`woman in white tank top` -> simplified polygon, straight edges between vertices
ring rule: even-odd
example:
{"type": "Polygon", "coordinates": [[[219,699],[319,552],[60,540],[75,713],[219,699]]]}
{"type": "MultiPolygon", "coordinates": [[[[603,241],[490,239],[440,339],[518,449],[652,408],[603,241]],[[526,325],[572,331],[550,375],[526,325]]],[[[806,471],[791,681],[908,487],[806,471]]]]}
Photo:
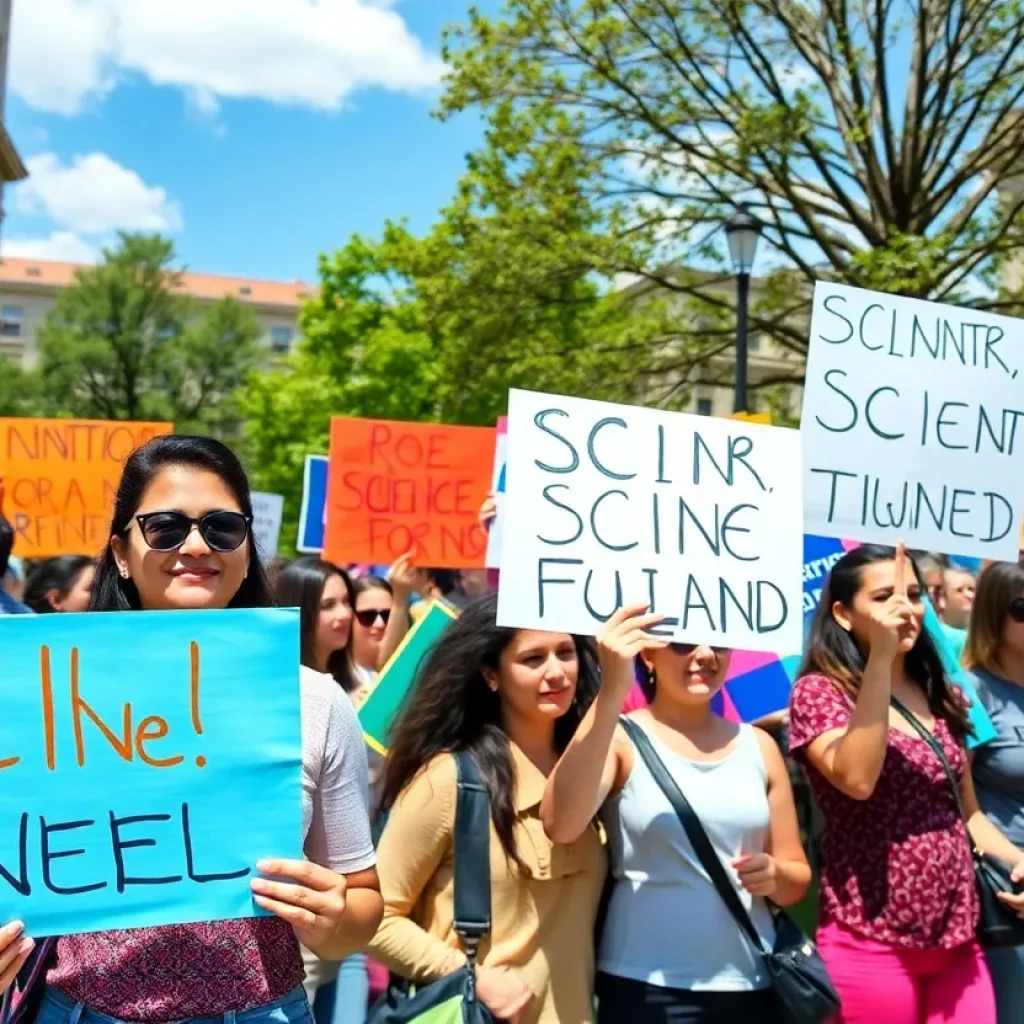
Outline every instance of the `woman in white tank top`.
{"type": "Polygon", "coordinates": [[[616,612],[598,637],[603,687],[549,779],[542,806],[544,826],[553,842],[573,842],[600,812],[608,832],[615,883],[598,955],[598,1024],[737,1024],[745,1021],[778,1024],[782,1021],[763,965],[727,909],[698,860],[675,813],[618,722],[620,708],[634,680],[634,660],[639,657],[655,684],[651,706],[630,716],[642,728],[699,817],[761,935],[772,944],[773,924],[767,900],[785,907],[801,900],[812,876],[800,840],[789,775],[781,753],[771,736],[754,727],[726,722],[712,712],[711,703],[725,681],[731,652],[726,649],[671,643],[648,632],[663,619],[635,605],[616,612]]]}

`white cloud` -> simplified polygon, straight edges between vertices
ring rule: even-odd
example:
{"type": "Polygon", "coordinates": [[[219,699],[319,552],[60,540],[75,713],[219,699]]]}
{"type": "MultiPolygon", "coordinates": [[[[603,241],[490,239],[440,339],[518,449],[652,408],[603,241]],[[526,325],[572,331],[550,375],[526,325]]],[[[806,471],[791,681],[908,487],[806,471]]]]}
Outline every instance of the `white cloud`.
{"type": "Polygon", "coordinates": [[[29,177],[13,189],[13,205],[21,214],[46,216],[59,228],[86,235],[103,235],[118,230],[158,232],[172,232],[180,230],[182,224],[179,206],[170,199],[164,187],[147,185],[139,175],[102,153],[76,156],[66,165],[55,153],[42,153],[26,160],[29,177]]]}
{"type": "Polygon", "coordinates": [[[156,84],[178,87],[203,109],[227,98],[258,98],[281,104],[302,105],[337,111],[351,93],[361,88],[378,87],[399,91],[418,91],[436,86],[445,66],[417,40],[388,0],[29,0],[14,5],[11,52],[11,88],[36,109],[65,114],[77,113],[91,98],[101,98],[126,74],[140,74],[156,84]]]}
{"type": "Polygon", "coordinates": [[[97,261],[99,256],[99,248],[74,232],[66,231],[54,231],[48,236],[39,238],[21,237],[4,237],[0,245],[4,256],[78,263],[92,263],[97,261]]]}

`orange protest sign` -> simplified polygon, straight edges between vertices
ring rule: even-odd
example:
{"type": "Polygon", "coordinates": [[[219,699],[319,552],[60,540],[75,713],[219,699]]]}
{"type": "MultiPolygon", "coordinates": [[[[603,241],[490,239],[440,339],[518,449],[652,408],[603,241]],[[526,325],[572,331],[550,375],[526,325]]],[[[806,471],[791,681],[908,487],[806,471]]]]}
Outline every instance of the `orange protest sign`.
{"type": "Polygon", "coordinates": [[[172,432],[173,424],[60,419],[0,418],[0,477],[4,492],[3,511],[15,530],[14,554],[27,558],[40,558],[66,554],[95,554],[105,545],[114,497],[125,459],[132,450],[157,435],[172,432]]]}
{"type": "Polygon", "coordinates": [[[491,486],[496,429],[336,417],[332,418],[324,559],[338,563],[389,564],[406,551],[413,551],[415,565],[436,568],[484,567],[487,535],[478,522],[478,511],[491,486]]]}
{"type": "Polygon", "coordinates": [[[767,412],[752,413],[742,412],[731,414],[729,418],[742,421],[762,424],[767,425],[771,425],[771,414],[767,412]]]}

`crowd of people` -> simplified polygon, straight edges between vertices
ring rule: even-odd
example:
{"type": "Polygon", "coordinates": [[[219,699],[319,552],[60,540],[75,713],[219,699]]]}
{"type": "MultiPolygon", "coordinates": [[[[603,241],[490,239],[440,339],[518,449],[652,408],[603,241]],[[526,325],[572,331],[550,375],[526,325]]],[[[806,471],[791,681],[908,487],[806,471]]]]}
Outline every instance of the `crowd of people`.
{"type": "MultiPolygon", "coordinates": [[[[216,440],[171,435],[151,441],[129,457],[117,492],[108,545],[98,558],[61,557],[26,567],[10,560],[12,532],[0,515],[0,613],[288,606],[300,608],[305,861],[262,862],[252,895],[267,917],[61,937],[28,936],[18,921],[0,928],[0,979],[9,1024],[161,1024],[222,1018],[230,1024],[347,1024],[401,1020],[402,1002],[457,974],[472,978],[471,995],[493,1019],[517,1024],[793,1022],[777,996],[763,951],[775,941],[776,910],[803,902],[819,871],[820,915],[816,943],[839,999],[839,1024],[1012,1024],[1024,1011],[1024,947],[982,948],[975,860],[984,854],[1005,866],[1008,883],[997,899],[1008,916],[1024,913],[1024,697],[1024,566],[994,562],[975,574],[961,565],[871,544],[853,549],[834,565],[821,595],[785,720],[786,754],[765,728],[719,718],[712,706],[729,673],[729,649],[672,642],[657,631],[660,617],[639,604],[617,610],[596,639],[497,626],[493,581],[486,572],[426,571],[405,555],[384,571],[352,570],[310,556],[264,569],[253,541],[250,488],[236,456],[216,440]],[[423,665],[394,727],[387,758],[365,749],[356,713],[381,670],[430,600],[445,600],[459,611],[423,665]],[[472,933],[459,911],[456,836],[464,801],[466,756],[479,774],[490,812],[478,850],[489,866],[490,909],[486,928],[472,933]],[[967,707],[923,624],[928,602],[941,617],[997,733],[970,752],[967,707]],[[683,793],[735,888],[756,942],[723,900],[677,811],[666,777],[683,793]],[[808,858],[791,782],[794,763],[810,784],[823,824],[815,856],[808,858]]],[[[463,1021],[462,1009],[421,1020],[463,1021]]]]}

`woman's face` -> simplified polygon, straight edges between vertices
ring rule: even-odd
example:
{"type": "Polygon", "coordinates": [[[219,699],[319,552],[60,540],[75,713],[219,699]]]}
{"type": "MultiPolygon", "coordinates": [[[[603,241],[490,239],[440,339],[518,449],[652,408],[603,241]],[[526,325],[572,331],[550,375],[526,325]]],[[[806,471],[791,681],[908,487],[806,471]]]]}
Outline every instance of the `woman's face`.
{"type": "Polygon", "coordinates": [[[350,639],[352,622],[352,611],[345,581],[336,573],[332,573],[325,584],[321,597],[316,636],[316,646],[319,664],[326,669],[328,658],[337,651],[347,648],[350,639]]]}
{"type": "MultiPolygon", "coordinates": [[[[227,607],[238,591],[248,571],[249,559],[248,539],[232,552],[214,552],[194,525],[179,548],[168,552],[154,551],[146,542],[134,516],[124,537],[113,537],[111,544],[120,572],[135,583],[143,609],[221,609],[227,607]]],[[[197,520],[212,511],[242,512],[232,491],[220,477],[209,471],[183,466],[168,466],[156,474],[148,486],[136,511],[137,515],[163,511],[176,511],[197,520]]]]}
{"type": "Polygon", "coordinates": [[[526,720],[558,719],[569,710],[575,697],[579,668],[578,656],[572,637],[567,634],[528,630],[520,630],[500,654],[497,673],[491,673],[488,684],[497,691],[505,713],[526,720]]]}
{"type": "Polygon", "coordinates": [[[1005,617],[1000,646],[1002,651],[1018,657],[1024,657],[1024,593],[1021,593],[1012,604],[1005,617]]]}
{"type": "Polygon", "coordinates": [[[71,588],[64,594],[54,591],[48,594],[47,598],[56,612],[83,612],[88,610],[95,574],[95,566],[89,565],[80,571],[71,588]]]}
{"type": "Polygon", "coordinates": [[[648,652],[643,655],[646,664],[656,677],[657,697],[688,705],[701,705],[709,703],[722,688],[730,665],[731,650],[701,645],[674,643],[665,648],[648,652]]]}
{"type": "MultiPolygon", "coordinates": [[[[887,601],[894,595],[896,568],[894,560],[867,565],[862,569],[859,589],[855,594],[851,608],[845,609],[845,616],[849,623],[849,630],[863,651],[870,650],[870,638],[874,623],[881,614],[887,601]]],[[[905,653],[913,648],[922,631],[924,612],[923,589],[911,570],[908,566],[907,597],[912,609],[911,619],[900,630],[900,652],[905,653]]]]}
{"type": "Polygon", "coordinates": [[[393,596],[385,590],[375,588],[357,593],[353,630],[353,652],[356,662],[360,665],[373,669],[378,668],[378,656],[393,605],[393,596]]]}

